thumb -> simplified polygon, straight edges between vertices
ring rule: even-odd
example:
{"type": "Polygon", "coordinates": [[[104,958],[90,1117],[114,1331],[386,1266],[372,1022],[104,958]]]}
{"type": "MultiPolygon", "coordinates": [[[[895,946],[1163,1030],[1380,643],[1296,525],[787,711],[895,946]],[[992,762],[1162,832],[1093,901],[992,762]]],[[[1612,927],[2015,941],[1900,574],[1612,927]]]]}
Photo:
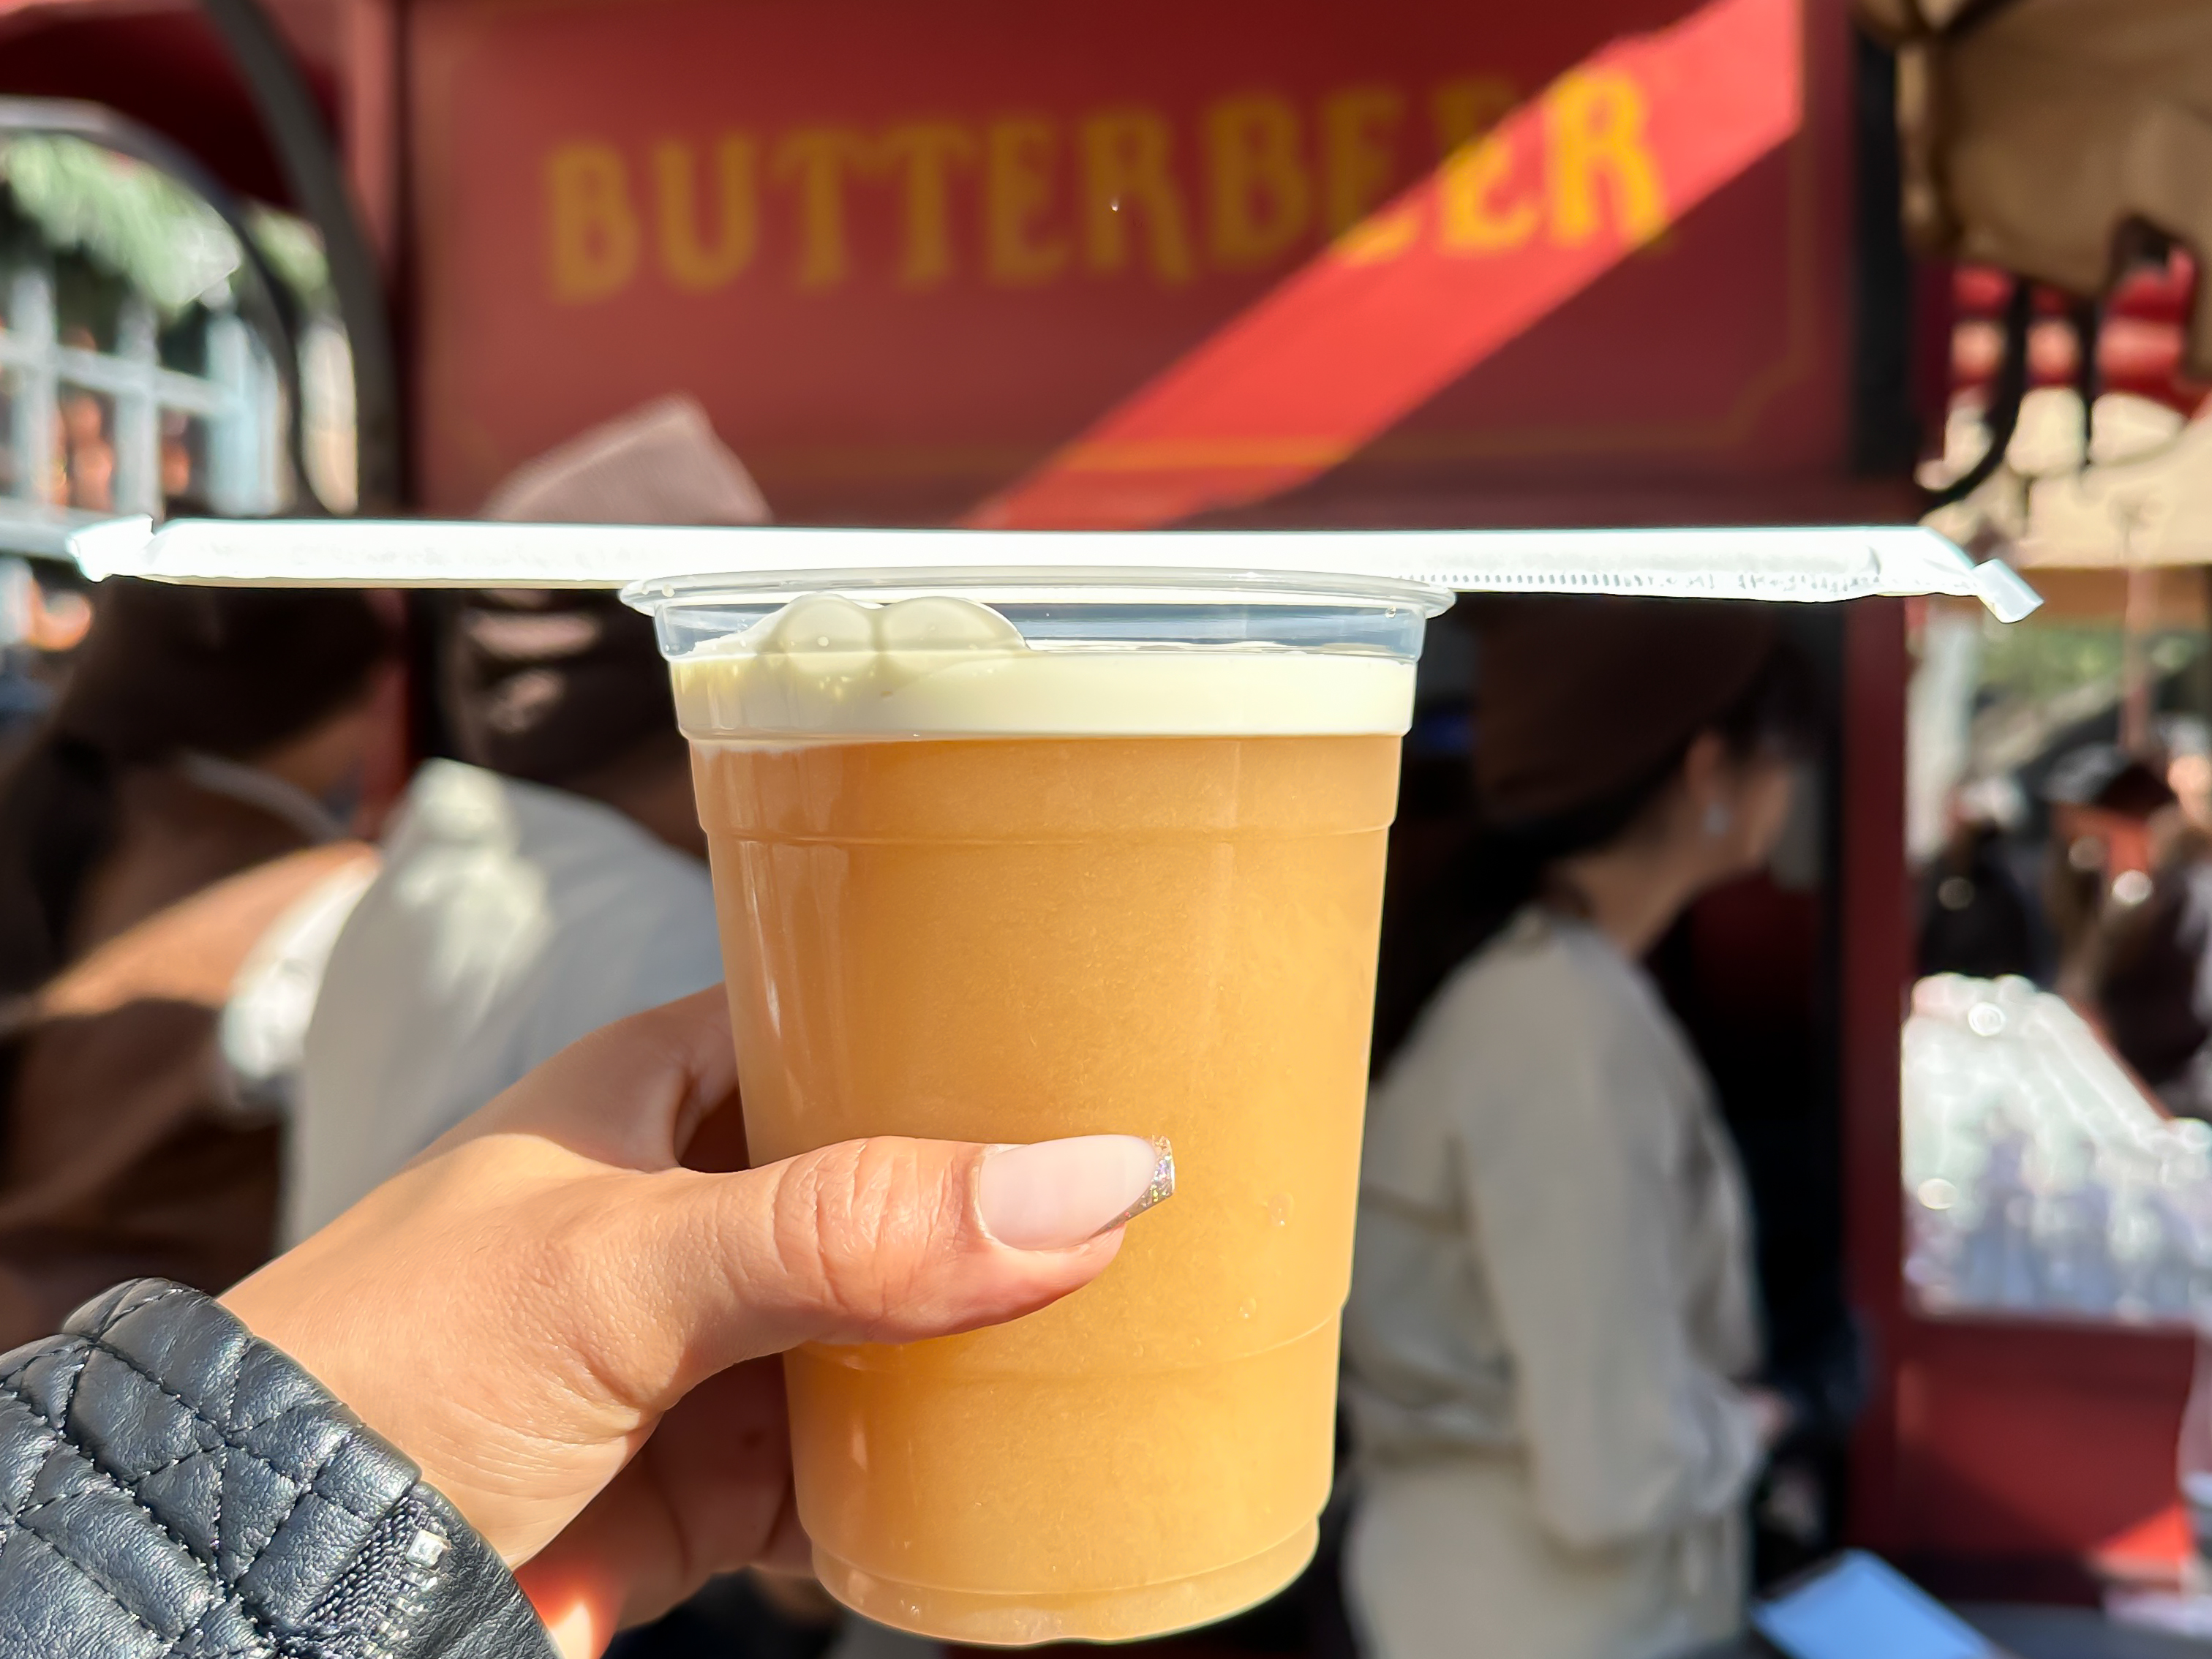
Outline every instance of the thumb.
{"type": "Polygon", "coordinates": [[[660,1205],[627,1210],[615,1256],[636,1269],[627,1287],[658,1316],[629,1323],[630,1330],[668,1333],[670,1345],[636,1372],[641,1404],[663,1408],[699,1381],[731,1365],[806,1342],[905,1342],[956,1333],[1025,1316],[1088,1283],[1105,1269],[1120,1248],[1122,1224],[1173,1194],[1175,1164],[1167,1142],[1126,1135],[1095,1135],[1011,1146],[885,1138],[841,1143],[738,1175],[706,1175],[680,1169],[655,1178],[664,1193],[660,1205]]]}

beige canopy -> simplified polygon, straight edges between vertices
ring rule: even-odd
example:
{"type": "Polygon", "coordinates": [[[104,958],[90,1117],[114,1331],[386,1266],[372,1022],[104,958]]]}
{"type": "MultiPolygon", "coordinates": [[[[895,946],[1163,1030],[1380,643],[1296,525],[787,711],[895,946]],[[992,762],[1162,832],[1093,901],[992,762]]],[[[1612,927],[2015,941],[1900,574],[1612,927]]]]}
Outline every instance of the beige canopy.
{"type": "MultiPolygon", "coordinates": [[[[2081,400],[2070,388],[2045,387],[2027,393],[2002,466],[1972,494],[1929,515],[1928,526],[1961,544],[2000,545],[2008,562],[2021,568],[2100,568],[2212,563],[2212,417],[2187,422],[2170,407],[2125,393],[2108,393],[2096,401],[2094,441],[2084,456],[2081,400]]],[[[1963,406],[1952,411],[1942,459],[1923,468],[1922,483],[1938,489],[1972,468],[1989,441],[1977,410],[1963,406]]]]}
{"type": "MultiPolygon", "coordinates": [[[[2102,293],[2118,274],[2116,252],[2128,226],[2144,224],[2189,246],[2202,270],[2212,258],[2212,3],[2193,0],[1855,0],[1861,22],[1899,48],[1899,109],[1905,153],[1905,219],[1916,240],[1931,254],[1992,265],[2086,296],[2102,293]]],[[[2199,281],[2185,366],[2192,378],[2212,379],[2212,281],[2199,281]]]]}
{"type": "Polygon", "coordinates": [[[2028,536],[2021,542],[2017,562],[2024,567],[2122,567],[2212,563],[2212,421],[2199,419],[2184,428],[2168,449],[2143,460],[2102,466],[2038,480],[2031,489],[2028,536]]]}

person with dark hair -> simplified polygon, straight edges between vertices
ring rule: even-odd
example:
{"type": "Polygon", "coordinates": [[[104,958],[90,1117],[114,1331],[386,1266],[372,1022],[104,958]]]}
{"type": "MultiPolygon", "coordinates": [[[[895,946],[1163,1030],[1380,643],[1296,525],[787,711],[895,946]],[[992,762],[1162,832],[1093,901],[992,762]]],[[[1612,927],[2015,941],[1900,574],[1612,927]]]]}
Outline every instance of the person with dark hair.
{"type": "Polygon", "coordinates": [[[1991,979],[2009,975],[2034,978],[2041,963],[2037,915],[2024,886],[2008,866],[2004,832],[1995,824],[1960,817],[1951,825],[1943,847],[1921,878],[1917,972],[1922,976],[1948,973],[1991,979]]]}
{"type": "Polygon", "coordinates": [[[355,784],[370,729],[371,678],[392,653],[392,639],[363,594],[313,590],[201,588],[118,580],[98,589],[94,623],[71,664],[68,684],[44,726],[0,782],[0,993],[29,992],[86,949],[178,899],[262,860],[344,833],[332,799],[355,784]]]}
{"type": "Polygon", "coordinates": [[[278,1149],[275,1126],[240,1112],[216,1059],[216,1022],[234,975],[263,931],[296,900],[368,850],[345,839],[344,812],[373,732],[375,681],[393,646],[367,595],[301,590],[226,590],[113,581],[98,589],[94,620],[58,703],[0,781],[0,990],[11,997],[4,1016],[6,1104],[0,1151],[0,1347],[49,1328],[82,1297],[125,1273],[156,1273],[216,1290],[264,1261],[273,1244],[278,1149]]]}
{"type": "MultiPolygon", "coordinates": [[[[284,1237],[304,1239],[532,1068],[600,1026],[721,981],[714,902],[684,740],[651,622],[605,592],[520,590],[458,595],[442,619],[438,696],[459,758],[428,761],[417,774],[386,842],[384,870],[345,921],[329,955],[308,1029],[288,1154],[284,1237]]],[[[696,402],[668,398],[586,432],[520,469],[485,504],[486,517],[515,521],[745,524],[766,517],[766,504],[696,402]]],[[[624,1638],[629,1659],[707,1651],[816,1652],[829,1644],[838,1614],[825,1594],[801,1576],[749,1574],[716,1583],[659,1626],[624,1638]]]]}
{"type": "Polygon", "coordinates": [[[2179,817],[2175,794],[2160,768],[2109,743],[2094,742],[2069,750],[2056,759],[2041,785],[2050,817],[2042,893],[2057,940],[2057,989],[2081,1006],[2097,1006],[2109,930],[2149,893],[2156,871],[2154,848],[2160,823],[2179,817]]]}
{"type": "MultiPolygon", "coordinates": [[[[309,1027],[288,1161],[286,1237],[303,1238],[530,1069],[596,1027],[720,981],[713,900],[683,736],[651,623],[606,592],[518,590],[461,595],[444,619],[439,693],[459,758],[431,760],[417,773],[386,840],[385,868],[348,919],[331,953],[309,1027]]],[[[672,398],[594,429],[523,468],[487,503],[488,516],[522,521],[746,522],[766,511],[736,457],[719,442],[697,405],[672,398]]]]}
{"type": "Polygon", "coordinates": [[[285,1237],[304,1237],[538,1063],[598,1026],[720,980],[712,890],[691,793],[687,753],[649,623],[607,593],[532,591],[469,595],[454,606],[447,626],[443,698],[463,760],[431,760],[420,769],[386,839],[384,867],[348,918],[331,950],[310,1021],[288,1157],[285,1237]]]}
{"type": "Polygon", "coordinates": [[[2063,756],[2045,782],[2052,823],[2045,887],[2067,931],[2061,986],[2094,1020],[2117,1054],[2174,1115],[2212,1119],[2212,842],[2187,817],[2162,770],[2110,744],[2093,744],[2063,756]]]}
{"type": "Polygon", "coordinates": [[[1765,1457],[1794,1416],[1780,1395],[1750,1384],[1761,1362],[1747,1198],[1709,1081],[1639,961],[1698,893],[1765,862],[1788,817],[1793,770],[1815,730],[1808,675],[1768,615],[1753,605],[1677,601],[1528,599],[1494,602],[1480,621],[1475,763],[1480,829],[1417,915],[1419,936],[1392,940],[1377,1024],[1379,1084],[1370,1098],[1354,1276],[1346,1320],[1346,1397],[1357,1444],[1360,1499],[1346,1551],[1348,1599],[1373,1659],[1435,1659],[1480,1650],[1527,1659],[1643,1659],[1725,1636],[1739,1624],[1747,1565],[1743,1505],[1765,1457]]]}

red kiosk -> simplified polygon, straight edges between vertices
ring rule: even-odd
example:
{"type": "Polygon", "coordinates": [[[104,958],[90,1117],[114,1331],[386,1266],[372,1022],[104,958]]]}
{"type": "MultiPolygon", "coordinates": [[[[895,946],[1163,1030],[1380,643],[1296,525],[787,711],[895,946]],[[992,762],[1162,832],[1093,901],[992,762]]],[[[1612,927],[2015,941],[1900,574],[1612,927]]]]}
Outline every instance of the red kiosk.
{"type": "MultiPolygon", "coordinates": [[[[363,506],[465,515],[511,468],[582,428],[670,391],[697,396],[784,521],[1014,525],[1542,525],[1897,520],[1917,514],[1916,420],[1940,426],[1950,308],[1947,283],[1916,275],[1898,238],[1887,61],[1856,39],[1843,0],[1583,0],[1494,21],[1406,0],[1024,7],[1010,0],[825,0],[806,7],[674,0],[16,0],[0,7],[0,95],[90,99],[165,135],[242,192],[291,205],[321,228],[357,365],[363,506]]],[[[1849,1536],[1926,1569],[1941,1589],[2080,1589],[2088,1552],[2166,1504],[2189,1348],[2179,1335],[1918,1319],[1905,1308],[1901,1263],[1897,1038],[1911,965],[1903,832],[1905,606],[1873,600],[1820,621],[1844,693],[1830,857],[1814,890],[1722,895],[1692,921],[1689,960],[1737,1029],[1793,1022],[1821,1067],[1794,1133],[1814,1150],[1811,1218],[1865,1324],[1875,1380],[1850,1459],[1849,1536]]]]}

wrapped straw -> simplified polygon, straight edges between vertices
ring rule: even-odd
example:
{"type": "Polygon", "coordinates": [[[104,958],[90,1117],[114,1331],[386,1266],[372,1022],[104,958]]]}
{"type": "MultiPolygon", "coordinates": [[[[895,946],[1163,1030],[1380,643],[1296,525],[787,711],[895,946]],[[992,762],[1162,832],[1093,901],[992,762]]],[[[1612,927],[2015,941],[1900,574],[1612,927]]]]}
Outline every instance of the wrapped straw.
{"type": "Polygon", "coordinates": [[[621,587],[651,578],[873,568],[1122,568],[1385,575],[1469,591],[1595,592],[1822,603],[1868,596],[1939,593],[1977,598],[2001,620],[2019,620],[2041,602],[2027,583],[2001,562],[1978,564],[1934,531],[1911,526],[1500,531],[1263,531],[1112,532],[521,524],[471,521],[177,520],[158,529],[143,517],[102,522],[72,535],[69,549],[85,574],[231,585],[621,587]]]}

